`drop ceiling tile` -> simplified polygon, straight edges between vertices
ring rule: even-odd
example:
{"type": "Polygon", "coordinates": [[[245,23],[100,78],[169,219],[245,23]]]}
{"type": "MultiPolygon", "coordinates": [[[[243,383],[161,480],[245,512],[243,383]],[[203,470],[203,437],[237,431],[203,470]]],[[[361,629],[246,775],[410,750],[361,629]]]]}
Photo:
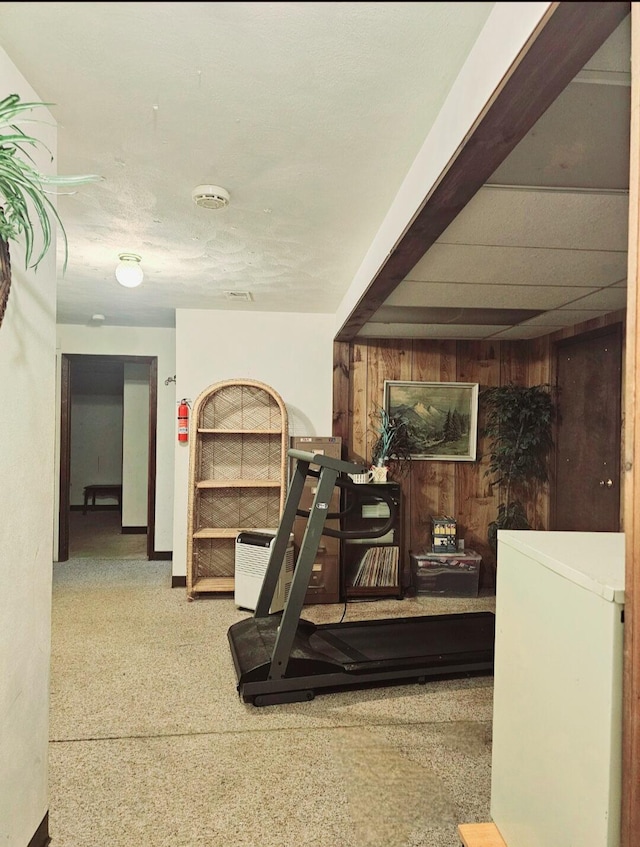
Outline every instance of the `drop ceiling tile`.
{"type": "Polygon", "coordinates": [[[369,322],[362,327],[358,333],[358,337],[371,338],[405,338],[462,339],[480,339],[485,338],[505,327],[497,326],[486,326],[417,324],[369,322]]]}
{"type": "Polygon", "coordinates": [[[631,26],[630,16],[626,16],[613,32],[586,64],[584,68],[600,71],[607,71],[623,73],[629,72],[630,60],[631,26]]]}
{"type": "Polygon", "coordinates": [[[591,293],[561,307],[561,309],[605,309],[608,311],[612,311],[626,308],[627,302],[627,292],[626,288],[622,288],[610,287],[594,293],[591,293]]]}
{"type": "Polygon", "coordinates": [[[493,324],[507,326],[520,323],[534,317],[540,313],[540,309],[493,308],[475,307],[471,308],[457,307],[430,307],[388,306],[384,305],[372,316],[371,321],[377,323],[435,324],[460,325],[473,325],[484,326],[493,324]]]}
{"type": "MultiPolygon", "coordinates": [[[[492,184],[584,188],[628,189],[629,179],[630,90],[624,85],[590,84],[575,82],[566,87],[511,153],[494,172],[488,182],[492,184]]],[[[621,79],[629,81],[628,69],[621,79]]],[[[579,74],[578,79],[593,79],[579,74]]]]}
{"type": "Polygon", "coordinates": [[[563,324],[554,327],[530,326],[519,325],[499,332],[491,336],[491,340],[524,340],[536,338],[555,332],[564,328],[563,324]]]}
{"type": "Polygon", "coordinates": [[[441,243],[474,244],[531,247],[552,247],[562,249],[627,251],[628,197],[626,191],[617,194],[582,191],[503,188],[485,185],[478,192],[439,238],[441,243]]]}
{"type": "Polygon", "coordinates": [[[542,287],[538,286],[474,283],[415,282],[411,280],[404,280],[385,301],[384,306],[423,307],[489,308],[544,309],[556,308],[576,298],[600,290],[596,288],[570,287],[542,287]]]}
{"type": "Polygon", "coordinates": [[[490,246],[467,244],[454,245],[436,242],[404,278],[413,282],[469,283],[540,286],[570,286],[594,288],[612,285],[627,276],[627,252],[617,252],[490,246]]]}
{"type": "Polygon", "coordinates": [[[609,313],[611,309],[595,310],[561,309],[546,312],[523,323],[521,326],[529,326],[566,327],[581,323],[592,319],[597,318],[609,313]]]}

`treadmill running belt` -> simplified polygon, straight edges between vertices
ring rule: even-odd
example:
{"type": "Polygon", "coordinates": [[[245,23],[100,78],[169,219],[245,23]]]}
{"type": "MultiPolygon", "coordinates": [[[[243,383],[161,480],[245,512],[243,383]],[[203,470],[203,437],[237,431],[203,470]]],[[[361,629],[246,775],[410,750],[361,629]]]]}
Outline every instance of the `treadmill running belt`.
{"type": "Polygon", "coordinates": [[[479,618],[472,613],[441,615],[371,621],[349,624],[319,626],[309,640],[310,647],[323,653],[323,641],[340,650],[354,662],[371,662],[417,658],[432,655],[450,655],[468,652],[470,648],[478,650],[493,648],[494,634],[494,615],[489,615],[479,618]]]}

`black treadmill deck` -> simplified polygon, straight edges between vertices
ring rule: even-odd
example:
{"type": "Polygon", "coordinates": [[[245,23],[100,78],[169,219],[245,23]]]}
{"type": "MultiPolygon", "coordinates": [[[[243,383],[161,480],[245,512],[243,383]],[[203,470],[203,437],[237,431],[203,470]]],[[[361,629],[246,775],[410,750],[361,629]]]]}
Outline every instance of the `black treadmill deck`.
{"type": "Polygon", "coordinates": [[[280,613],[260,618],[250,618],[230,626],[228,635],[238,682],[238,690],[244,701],[259,705],[312,699],[318,690],[407,681],[424,681],[428,678],[493,672],[495,617],[491,612],[470,613],[411,617],[316,625],[303,619],[299,621],[285,674],[281,677],[271,669],[271,657],[281,619],[280,613]]]}

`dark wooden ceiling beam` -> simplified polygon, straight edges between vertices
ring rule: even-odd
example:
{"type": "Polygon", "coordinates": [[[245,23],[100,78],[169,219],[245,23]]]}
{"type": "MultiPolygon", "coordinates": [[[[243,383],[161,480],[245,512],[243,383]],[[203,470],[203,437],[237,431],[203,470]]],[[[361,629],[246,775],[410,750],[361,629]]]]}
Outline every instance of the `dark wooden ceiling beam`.
{"type": "Polygon", "coordinates": [[[351,341],[411,270],[591,57],[630,12],[631,3],[609,2],[561,2],[553,4],[507,74],[418,212],[336,336],[336,341],[351,341]]]}

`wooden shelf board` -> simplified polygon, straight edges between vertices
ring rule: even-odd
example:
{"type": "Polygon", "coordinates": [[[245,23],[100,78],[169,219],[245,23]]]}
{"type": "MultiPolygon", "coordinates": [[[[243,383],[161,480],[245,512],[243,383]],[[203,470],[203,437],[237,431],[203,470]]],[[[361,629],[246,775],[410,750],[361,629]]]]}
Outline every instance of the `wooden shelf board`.
{"type": "Polygon", "coordinates": [[[279,429],[230,429],[202,428],[198,428],[198,433],[224,435],[243,435],[247,434],[266,435],[280,435],[283,431],[279,429]]]}
{"type": "Polygon", "coordinates": [[[244,530],[241,528],[230,528],[227,527],[223,528],[204,528],[197,531],[192,536],[197,539],[215,539],[236,538],[239,533],[244,530]]]}
{"type": "Polygon", "coordinates": [[[226,593],[234,591],[235,582],[234,577],[203,577],[195,581],[192,586],[191,592],[195,594],[198,593],[226,593]]]}
{"type": "Polygon", "coordinates": [[[507,847],[494,823],[480,823],[478,824],[462,824],[458,826],[458,831],[463,847],[507,847]]]}
{"type": "Polygon", "coordinates": [[[268,480],[262,479],[258,480],[242,479],[233,479],[229,480],[203,480],[196,483],[198,489],[244,488],[280,488],[281,484],[280,480],[268,480]]]}

